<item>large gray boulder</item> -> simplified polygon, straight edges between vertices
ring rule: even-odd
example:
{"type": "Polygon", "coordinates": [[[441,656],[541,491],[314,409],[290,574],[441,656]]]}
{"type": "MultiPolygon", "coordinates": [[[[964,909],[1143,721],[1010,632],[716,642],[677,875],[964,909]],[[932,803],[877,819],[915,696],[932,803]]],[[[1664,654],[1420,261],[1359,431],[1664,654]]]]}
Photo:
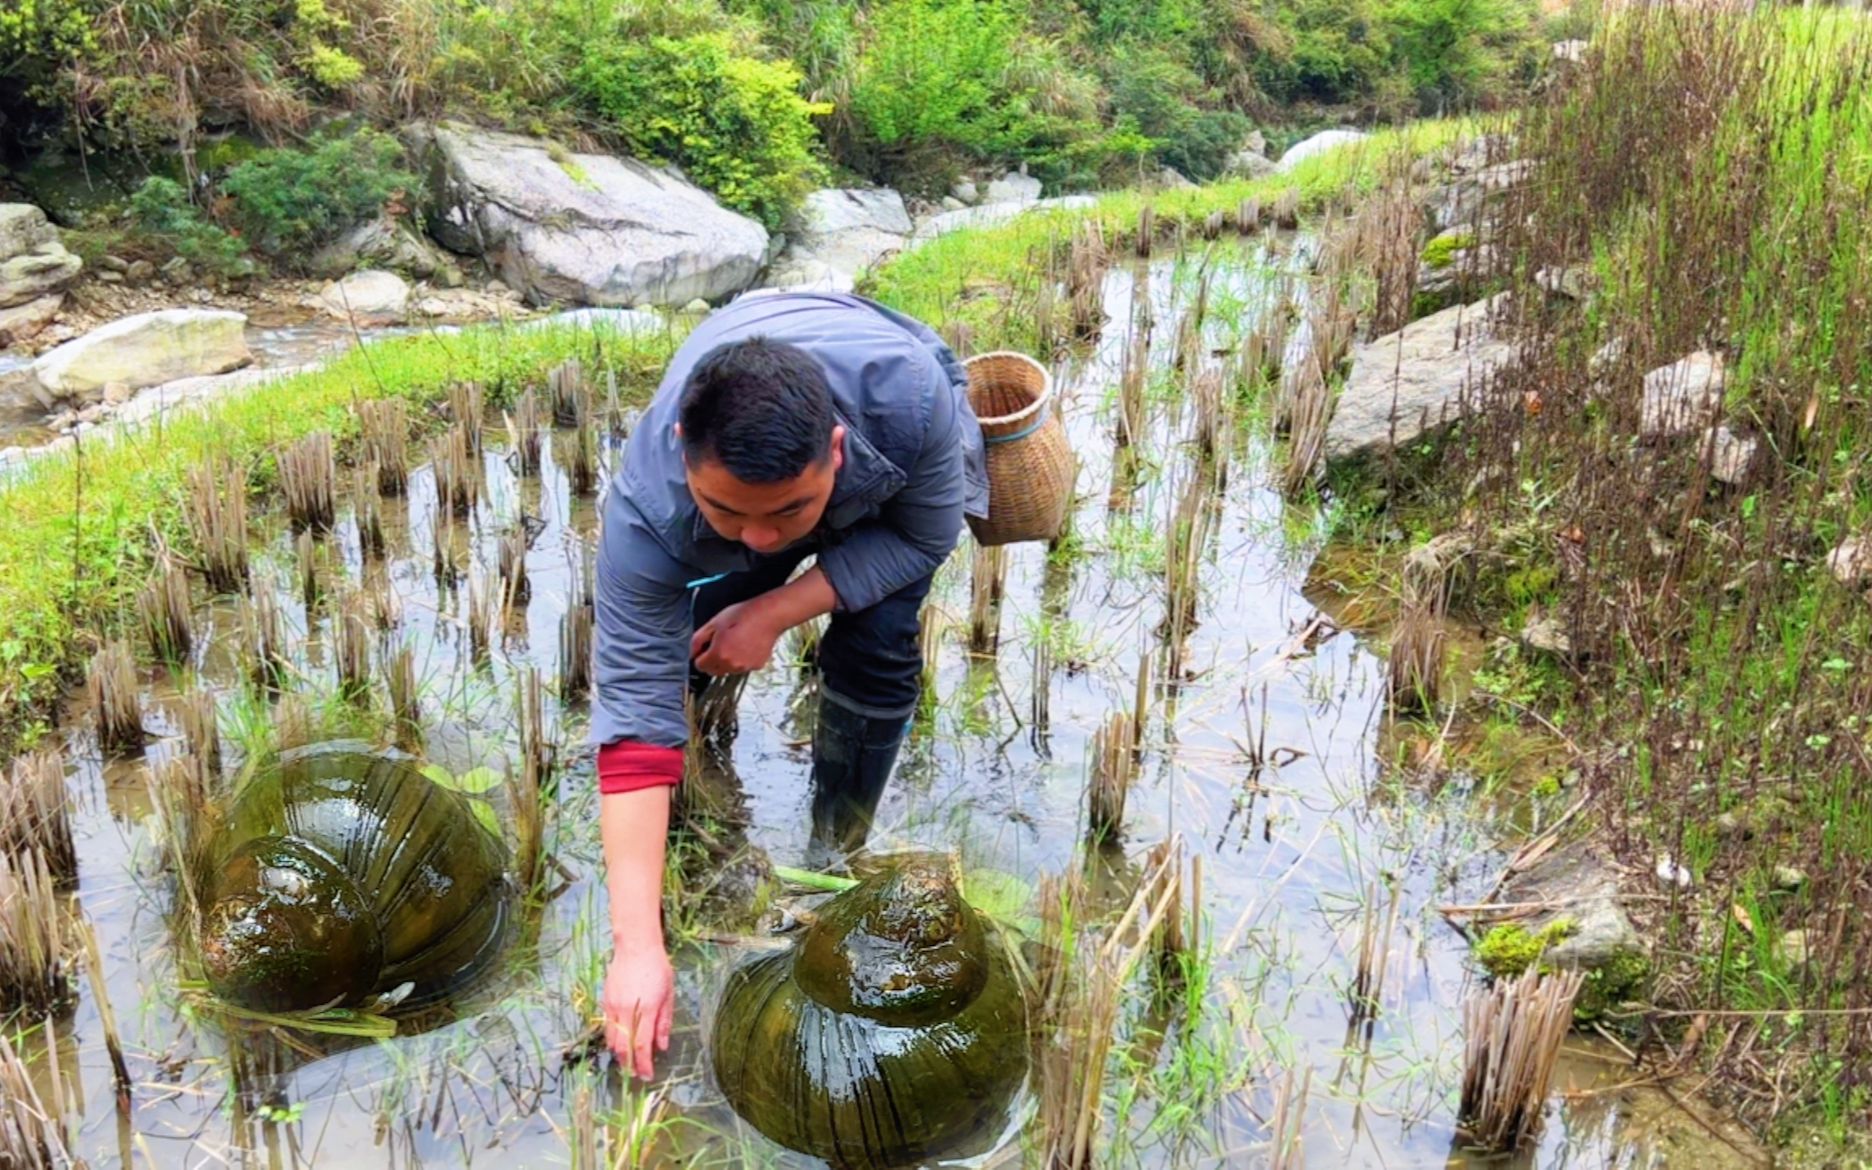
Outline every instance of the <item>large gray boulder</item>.
{"type": "Polygon", "coordinates": [[[1439,231],[1463,224],[1482,222],[1503,200],[1507,194],[1530,181],[1536,168],[1533,160],[1521,159],[1499,163],[1462,175],[1432,191],[1428,201],[1432,224],[1439,231]]]}
{"type": "Polygon", "coordinates": [[[748,287],[766,261],[768,234],[759,223],[722,207],[708,193],[672,173],[630,159],[567,152],[543,140],[443,123],[412,128],[407,134],[426,170],[431,230],[444,245],[459,253],[484,257],[505,282],[536,304],[559,302],[608,306],[644,304],[680,305],[696,298],[716,300],[748,287]]]}
{"type": "Polygon", "coordinates": [[[1043,186],[1038,178],[1018,173],[1010,173],[988,183],[981,197],[982,204],[1011,203],[1033,203],[1041,198],[1043,186]]]}
{"type": "Polygon", "coordinates": [[[77,277],[82,268],[82,261],[65,249],[43,211],[33,204],[0,204],[0,308],[10,308],[62,293],[77,277]]]}
{"type": "Polygon", "coordinates": [[[1623,906],[1618,867],[1583,840],[1554,850],[1504,885],[1501,897],[1507,903],[1542,907],[1531,916],[1519,921],[1535,936],[1559,923],[1561,937],[1546,948],[1539,958],[1544,965],[1558,969],[1577,969],[1589,974],[1589,986],[1576,1007],[1590,1017],[1619,1002],[1644,976],[1646,946],[1623,906]]]}
{"type": "Polygon", "coordinates": [[[341,276],[361,266],[395,270],[420,280],[433,280],[451,288],[461,283],[461,273],[454,259],[405,220],[383,216],[357,226],[315,253],[309,266],[311,271],[320,275],[341,276]]]}
{"type": "Polygon", "coordinates": [[[1288,173],[1306,159],[1362,141],[1368,136],[1364,132],[1348,129],[1332,129],[1317,133],[1291,146],[1282,155],[1275,167],[1276,173],[1288,173]]]}
{"type": "Polygon", "coordinates": [[[409,285],[396,274],[381,270],[364,270],[325,285],[316,298],[318,305],[326,314],[360,327],[400,323],[408,316],[411,292],[409,285]]]}
{"type": "Polygon", "coordinates": [[[1351,370],[1328,425],[1324,450],[1329,461],[1352,459],[1407,445],[1450,423],[1469,410],[1488,379],[1516,356],[1516,348],[1497,328],[1507,295],[1501,294],[1484,301],[1445,309],[1355,348],[1351,370]]]}
{"type": "Polygon", "coordinates": [[[1703,430],[1713,424],[1721,410],[1726,379],[1726,365],[1720,352],[1697,351],[1673,363],[1650,371],[1644,376],[1640,409],[1640,434],[1653,438],[1685,434],[1703,430]]]}
{"type": "Polygon", "coordinates": [[[0,349],[28,341],[39,333],[55,318],[63,303],[63,294],[53,293],[21,304],[0,309],[0,349]]]}
{"type": "Polygon", "coordinates": [[[185,378],[223,373],[249,364],[253,359],[244,339],[245,316],[229,310],[169,309],[124,317],[42,354],[32,365],[40,399],[48,408],[65,399],[100,395],[107,384],[120,383],[135,389],[185,378]]]}
{"type": "Polygon", "coordinates": [[[1258,150],[1243,149],[1231,153],[1225,163],[1222,174],[1226,177],[1256,179],[1276,173],[1277,165],[1258,150]]]}
{"type": "Polygon", "coordinates": [[[887,189],[827,189],[814,192],[803,201],[789,230],[789,245],[775,263],[767,284],[776,287],[800,287],[834,291],[850,291],[857,276],[905,246],[913,225],[900,193],[887,189]]]}

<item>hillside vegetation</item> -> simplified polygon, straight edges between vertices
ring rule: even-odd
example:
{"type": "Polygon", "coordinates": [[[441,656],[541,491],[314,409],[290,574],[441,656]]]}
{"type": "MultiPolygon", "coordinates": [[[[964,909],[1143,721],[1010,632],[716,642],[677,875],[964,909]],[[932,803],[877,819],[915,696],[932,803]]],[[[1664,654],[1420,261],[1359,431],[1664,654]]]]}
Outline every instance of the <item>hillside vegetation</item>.
{"type": "Polygon", "coordinates": [[[1315,125],[1495,106],[1518,91],[1567,20],[1541,21],[1533,0],[882,0],[138,0],[28,0],[0,14],[0,136],[16,169],[43,147],[92,152],[98,169],[166,174],[207,217],[234,231],[246,226],[218,210],[219,180],[258,144],[303,151],[314,136],[445,114],[675,163],[730,205],[775,225],[801,193],[837,176],[892,184],[914,193],[940,193],[963,168],[1024,166],[1056,188],[1118,184],[1168,165],[1199,181],[1216,176],[1257,125],[1278,143],[1315,125]]]}

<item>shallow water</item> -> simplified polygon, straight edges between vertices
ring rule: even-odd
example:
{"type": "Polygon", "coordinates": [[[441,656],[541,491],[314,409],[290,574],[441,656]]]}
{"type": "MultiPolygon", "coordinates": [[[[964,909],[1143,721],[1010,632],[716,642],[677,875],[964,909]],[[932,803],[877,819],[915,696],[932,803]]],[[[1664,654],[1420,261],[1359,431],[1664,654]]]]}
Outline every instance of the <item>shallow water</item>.
{"type": "MultiPolygon", "coordinates": [[[[1158,676],[1141,777],[1130,793],[1124,839],[1095,866],[1124,899],[1150,845],[1178,833],[1202,862],[1204,933],[1215,954],[1195,1015],[1153,1020],[1143,996],[1119,1021],[1123,1065],[1109,1086],[1105,1164],[1158,1167],[1265,1165],[1274,1095],[1283,1076],[1312,1072],[1302,1120],[1306,1166],[1718,1167],[1751,1164],[1653,1090],[1624,1086],[1617,1055],[1582,1042],[1559,1076],[1546,1136],[1516,1160],[1469,1160],[1453,1131],[1462,999],[1475,984],[1463,941],[1434,908],[1480,897],[1537,806],[1481,799],[1459,775],[1430,790],[1384,768],[1383,662],[1358,639],[1313,625],[1320,612],[1301,592],[1322,523],[1286,508],[1268,484],[1267,449],[1258,439],[1239,443],[1202,563],[1200,604],[1178,679],[1164,680],[1162,545],[1184,472],[1192,411],[1153,399],[1146,479],[1109,509],[1112,396],[1136,297],[1149,296],[1163,360],[1194,289],[1196,264],[1165,261],[1110,273],[1104,292],[1112,325],[1092,351],[1057,371],[1081,473],[1073,527],[1083,554],[1051,560],[1040,545],[1010,549],[998,654],[972,659],[963,648],[969,589],[966,549],[942,573],[932,601],[947,618],[932,713],[920,722],[881,810],[874,846],[932,845],[1029,883],[1080,866],[1085,781],[1093,731],[1134,701],[1139,660],[1150,652],[1158,676]],[[1399,906],[1385,949],[1382,1007],[1368,1030],[1352,1026],[1346,1007],[1365,903],[1374,887],[1399,906]],[[1036,680],[1032,647],[1049,629],[1054,663],[1036,680]],[[1247,745],[1261,742],[1280,766],[1252,769],[1247,745]],[[1051,695],[1046,726],[1033,725],[1035,687],[1051,695]]],[[[566,1165],[575,1162],[574,1103],[590,1098],[600,1115],[653,1132],[652,1163],[814,1165],[739,1125],[712,1087],[702,1054],[713,997],[739,948],[706,945],[679,953],[678,1033],[652,1092],[625,1090],[606,1066],[576,1060],[604,953],[603,898],[584,708],[547,702],[566,764],[553,843],[566,877],[503,972],[434,1026],[387,1041],[255,1041],[177,988],[165,882],[149,824],[148,765],[177,748],[161,707],[176,681],[146,670],[154,743],[145,757],[100,763],[77,700],[66,726],[81,853],[80,901],[104,945],[104,977],[130,1052],[134,1108],[117,1112],[93,995],[57,1027],[75,1149],[92,1165],[566,1165]]],[[[407,501],[384,501],[391,556],[384,574],[402,617],[378,648],[411,645],[423,683],[428,756],[458,772],[514,757],[516,673],[530,663],[557,677],[558,623],[581,549],[596,533],[593,501],[574,500],[552,451],[538,480],[518,481],[489,430],[488,497],[463,545],[491,580],[499,529],[522,512],[545,524],[527,557],[533,598],[483,670],[469,666],[465,587],[438,593],[430,571],[432,478],[416,472],[407,501]]],[[[729,774],[709,778],[745,802],[748,841],[784,864],[805,854],[808,799],[799,671],[776,665],[748,684],[729,774]]],[[[1287,253],[1223,254],[1211,291],[1214,343],[1225,346],[1284,287],[1287,253]]],[[[257,562],[293,626],[301,690],[332,690],[328,607],[306,618],[293,586],[290,542],[275,532],[257,562]]],[[[239,674],[228,603],[197,610],[209,635],[194,667],[205,684],[231,690],[239,674]]],[[[221,713],[231,759],[265,712],[230,698],[221,713]]],[[[1019,1133],[980,1135],[986,1165],[1019,1160],[1019,1133]]],[[[363,566],[348,518],[334,540],[355,580],[363,566]]]]}

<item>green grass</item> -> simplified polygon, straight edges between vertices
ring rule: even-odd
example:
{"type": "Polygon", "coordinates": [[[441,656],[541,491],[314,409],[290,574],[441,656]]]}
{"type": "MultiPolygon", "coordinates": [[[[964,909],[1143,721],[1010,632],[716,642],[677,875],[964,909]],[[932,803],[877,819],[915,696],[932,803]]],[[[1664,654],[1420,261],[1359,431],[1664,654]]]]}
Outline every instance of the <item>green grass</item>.
{"type": "Polygon", "coordinates": [[[626,336],[612,331],[558,327],[519,329],[487,327],[450,335],[426,335],[388,340],[348,352],[320,370],[291,376],[168,420],[40,458],[0,486],[0,503],[9,518],[0,534],[0,734],[0,749],[42,733],[61,689],[77,678],[98,634],[125,626],[159,539],[186,556],[191,548],[180,506],[185,474],[212,452],[229,455],[248,464],[252,496],[262,505],[274,494],[276,447],[314,431],[331,431],[344,458],[358,434],[353,404],[366,399],[400,397],[410,401],[417,428],[436,417],[429,411],[456,381],[479,381],[488,388],[490,402],[505,402],[523,385],[542,382],[547,368],[576,355],[599,377],[615,370],[621,386],[645,396],[676,341],[676,336],[626,336]]]}

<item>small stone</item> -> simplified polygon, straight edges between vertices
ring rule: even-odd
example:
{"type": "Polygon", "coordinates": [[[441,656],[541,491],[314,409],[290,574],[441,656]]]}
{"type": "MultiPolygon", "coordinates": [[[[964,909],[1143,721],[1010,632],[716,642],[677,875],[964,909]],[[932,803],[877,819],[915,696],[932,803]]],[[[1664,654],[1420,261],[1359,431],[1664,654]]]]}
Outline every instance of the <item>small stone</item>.
{"type": "Polygon", "coordinates": [[[682,307],[682,313],[705,314],[710,311],[710,306],[707,301],[700,298],[694,298],[682,307]]]}
{"type": "Polygon", "coordinates": [[[1597,281],[1596,275],[1591,269],[1584,266],[1567,266],[1558,268],[1543,268],[1537,271],[1534,278],[1537,286],[1550,294],[1577,301],[1586,301],[1593,291],[1597,281]]]}
{"type": "Polygon", "coordinates": [[[104,271],[120,274],[126,273],[130,264],[122,258],[110,254],[106,254],[99,257],[96,262],[98,268],[104,271]]]}
{"type": "Polygon", "coordinates": [[[1807,874],[1797,867],[1786,864],[1779,864],[1774,867],[1773,878],[1776,889],[1785,892],[1796,892],[1805,886],[1808,880],[1807,874]]]}
{"type": "Polygon", "coordinates": [[[1553,616],[1541,616],[1528,621],[1520,632],[1520,644],[1530,649],[1564,658],[1572,657],[1573,646],[1565,624],[1553,616]]]}
{"type": "Polygon", "coordinates": [[[1660,884],[1669,887],[1673,886],[1681,890],[1688,890],[1695,879],[1688,868],[1676,862],[1669,854],[1659,856],[1654,873],[1660,884]]]}
{"type": "Polygon", "coordinates": [[[1651,371],[1644,376],[1641,406],[1640,433],[1646,436],[1667,436],[1694,432],[1710,425],[1721,407],[1726,380],[1726,365],[1721,354],[1699,350],[1671,364],[1651,371]]]}
{"type": "Polygon", "coordinates": [[[128,282],[136,284],[146,283],[155,277],[157,270],[155,265],[147,260],[138,260],[129,264],[124,276],[128,282]]]}
{"type": "Polygon", "coordinates": [[[1580,63],[1584,58],[1589,46],[1587,41],[1580,39],[1569,39],[1553,43],[1551,47],[1552,58],[1556,61],[1572,64],[1580,63]]]}
{"type": "Polygon", "coordinates": [[[1735,812],[1723,812],[1716,817],[1715,824],[1718,834],[1726,838],[1745,838],[1752,835],[1748,827],[1741,818],[1735,812]]]}
{"type": "Polygon", "coordinates": [[[498,279],[493,279],[488,281],[485,287],[485,291],[491,295],[498,296],[505,295],[510,291],[509,287],[502,281],[498,279]]]}
{"type": "Polygon", "coordinates": [[[1717,426],[1709,437],[1706,447],[1712,478],[1734,487],[1743,486],[1749,478],[1759,452],[1760,442],[1753,438],[1739,436],[1726,426],[1717,426]]]}
{"type": "Polygon", "coordinates": [[[1872,574],[1872,552],[1860,537],[1851,537],[1841,542],[1827,557],[1827,566],[1837,581],[1848,587],[1862,586],[1872,574]]]}
{"type": "Polygon", "coordinates": [[[1780,947],[1782,955],[1789,965],[1796,968],[1805,966],[1810,955],[1810,949],[1807,930],[1799,929],[1786,931],[1780,938],[1780,947]]]}
{"type": "Polygon", "coordinates": [[[110,407],[100,402],[85,407],[79,411],[76,417],[80,423],[92,423],[102,420],[109,412],[110,407]]]}
{"type": "Polygon", "coordinates": [[[973,179],[963,178],[951,186],[950,197],[965,205],[973,205],[980,197],[980,193],[973,179]]]}
{"type": "Polygon", "coordinates": [[[191,270],[189,264],[184,258],[177,256],[164,263],[159,270],[160,274],[166,279],[175,283],[184,283],[191,278],[191,270]]]}
{"type": "Polygon", "coordinates": [[[212,294],[207,288],[197,287],[188,292],[188,299],[197,304],[209,304],[212,300],[212,294]]]}
{"type": "Polygon", "coordinates": [[[124,280],[123,274],[114,270],[102,270],[97,273],[99,281],[110,284],[121,284],[124,280]]]}
{"type": "Polygon", "coordinates": [[[117,406],[129,400],[134,395],[134,390],[129,384],[119,381],[115,381],[106,384],[103,389],[103,402],[110,406],[117,406]]]}
{"type": "Polygon", "coordinates": [[[942,208],[946,211],[956,211],[964,209],[967,205],[961,200],[952,195],[950,196],[945,196],[941,202],[942,208]]]}

